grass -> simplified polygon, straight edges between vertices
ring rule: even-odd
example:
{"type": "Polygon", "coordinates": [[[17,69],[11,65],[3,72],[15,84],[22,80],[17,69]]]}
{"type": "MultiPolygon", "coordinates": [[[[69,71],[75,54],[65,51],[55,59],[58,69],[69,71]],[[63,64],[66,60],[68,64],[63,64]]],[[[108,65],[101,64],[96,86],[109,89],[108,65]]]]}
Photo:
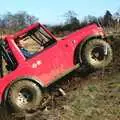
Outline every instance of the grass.
{"type": "Polygon", "coordinates": [[[89,80],[88,82],[83,88],[79,88],[75,91],[72,91],[68,94],[76,94],[73,96],[74,98],[75,99],[71,98],[73,100],[66,106],[69,106],[69,109],[66,109],[63,115],[63,119],[66,120],[120,120],[120,82],[118,83],[119,78],[120,80],[120,75],[116,76],[117,75],[113,76],[112,75],[112,80],[111,77],[107,77],[103,80],[99,80],[99,78],[97,78],[98,83],[96,81],[92,83],[89,80]]]}

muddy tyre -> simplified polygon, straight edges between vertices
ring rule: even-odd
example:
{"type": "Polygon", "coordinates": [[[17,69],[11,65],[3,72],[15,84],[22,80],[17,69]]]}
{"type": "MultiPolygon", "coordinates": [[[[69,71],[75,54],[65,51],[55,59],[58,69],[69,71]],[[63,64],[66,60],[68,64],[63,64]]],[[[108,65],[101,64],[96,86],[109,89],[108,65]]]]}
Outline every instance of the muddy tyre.
{"type": "Polygon", "coordinates": [[[112,49],[110,45],[105,41],[101,39],[94,39],[89,41],[88,41],[83,50],[82,59],[83,57],[83,63],[86,65],[90,66],[92,68],[96,69],[100,69],[107,66],[111,61],[113,56],[112,51],[112,49]]]}
{"type": "Polygon", "coordinates": [[[20,80],[12,84],[8,92],[7,101],[10,106],[11,107],[12,107],[15,112],[25,111],[29,111],[33,109],[33,108],[36,109],[38,108],[42,99],[42,91],[41,91],[39,86],[35,83],[31,81],[27,80],[20,80]]]}

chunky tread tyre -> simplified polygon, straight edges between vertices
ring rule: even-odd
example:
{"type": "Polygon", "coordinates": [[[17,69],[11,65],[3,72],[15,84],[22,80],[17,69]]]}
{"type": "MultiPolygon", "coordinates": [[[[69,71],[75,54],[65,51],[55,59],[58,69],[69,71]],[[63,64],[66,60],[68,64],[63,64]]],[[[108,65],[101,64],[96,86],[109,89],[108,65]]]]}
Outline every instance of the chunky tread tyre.
{"type": "Polygon", "coordinates": [[[112,51],[112,49],[110,45],[105,41],[101,39],[95,39],[88,41],[83,50],[82,59],[83,57],[83,63],[86,64],[91,67],[95,69],[100,69],[107,66],[111,61],[113,56],[112,51]]]}
{"type": "Polygon", "coordinates": [[[41,91],[39,86],[35,83],[31,81],[27,80],[20,80],[12,84],[10,88],[9,89],[7,99],[8,104],[13,108],[13,110],[17,112],[17,111],[19,112],[20,111],[24,111],[34,109],[32,108],[36,109],[38,108],[41,102],[42,98],[42,91],[41,91]]]}

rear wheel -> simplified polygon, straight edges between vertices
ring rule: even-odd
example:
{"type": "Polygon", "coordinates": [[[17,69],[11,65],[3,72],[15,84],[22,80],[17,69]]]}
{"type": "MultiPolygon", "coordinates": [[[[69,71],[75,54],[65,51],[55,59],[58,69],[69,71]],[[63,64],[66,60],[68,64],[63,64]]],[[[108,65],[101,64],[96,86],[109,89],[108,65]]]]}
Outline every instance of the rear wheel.
{"type": "Polygon", "coordinates": [[[38,108],[42,99],[42,91],[41,91],[39,86],[35,83],[31,81],[27,80],[23,79],[25,80],[20,80],[12,84],[8,92],[7,101],[8,99],[8,104],[16,111],[21,111],[32,110],[33,108],[36,109],[38,108]]]}
{"type": "Polygon", "coordinates": [[[85,64],[86,64],[91,67],[96,69],[100,69],[107,66],[111,61],[112,59],[112,49],[110,45],[105,41],[101,39],[94,39],[90,41],[88,41],[83,50],[82,57],[84,65],[85,64]]]}

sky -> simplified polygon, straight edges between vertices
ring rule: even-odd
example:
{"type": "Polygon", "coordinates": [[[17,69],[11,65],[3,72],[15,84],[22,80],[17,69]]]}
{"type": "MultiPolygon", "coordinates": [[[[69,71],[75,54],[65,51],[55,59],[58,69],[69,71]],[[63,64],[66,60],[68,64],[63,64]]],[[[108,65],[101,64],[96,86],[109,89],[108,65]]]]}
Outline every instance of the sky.
{"type": "Polygon", "coordinates": [[[120,0],[0,0],[1,1],[0,10],[0,15],[2,15],[8,12],[15,13],[21,11],[26,11],[28,14],[36,16],[42,24],[57,24],[62,23],[65,19],[64,15],[67,11],[71,10],[78,14],[77,15],[78,19],[83,19],[84,17],[89,15],[96,16],[96,17],[104,15],[106,10],[109,10],[111,13],[115,13],[120,7],[120,0]]]}

